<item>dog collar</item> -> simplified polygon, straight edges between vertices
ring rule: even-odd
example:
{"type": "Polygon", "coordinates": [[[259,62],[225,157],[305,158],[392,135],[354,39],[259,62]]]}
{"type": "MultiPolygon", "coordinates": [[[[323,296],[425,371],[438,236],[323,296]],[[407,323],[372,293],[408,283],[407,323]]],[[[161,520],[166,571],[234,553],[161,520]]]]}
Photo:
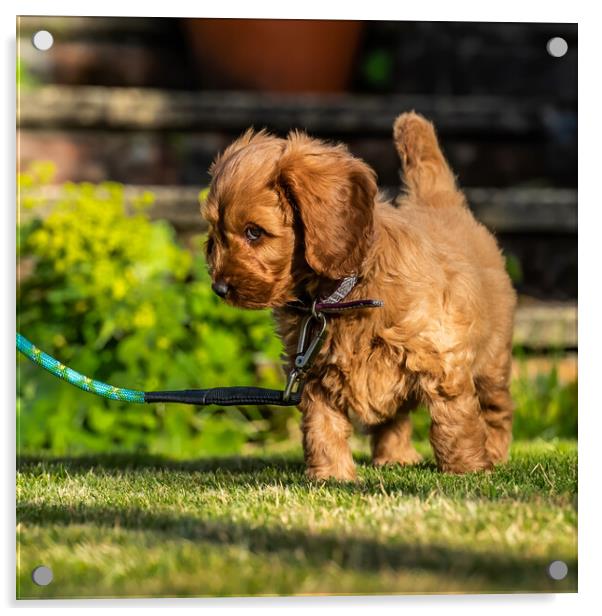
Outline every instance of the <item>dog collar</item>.
{"type": "Polygon", "coordinates": [[[358,277],[354,275],[342,279],[332,293],[325,298],[317,298],[309,304],[298,300],[288,303],[286,307],[304,312],[321,313],[337,313],[357,309],[382,307],[385,303],[381,300],[371,299],[362,299],[352,300],[345,302],[345,299],[356,285],[358,281],[358,277]]]}
{"type": "Polygon", "coordinates": [[[308,313],[302,320],[293,364],[287,378],[287,382],[282,397],[285,404],[295,395],[300,397],[307,374],[311,367],[325,340],[327,325],[326,314],[334,314],[355,309],[383,307],[383,300],[365,299],[352,300],[345,303],[345,299],[356,285],[358,280],[357,276],[350,276],[341,280],[334,291],[325,298],[316,298],[309,305],[301,301],[292,302],[287,304],[288,308],[308,313]],[[310,340],[310,334],[315,324],[319,325],[316,332],[310,340]]]}

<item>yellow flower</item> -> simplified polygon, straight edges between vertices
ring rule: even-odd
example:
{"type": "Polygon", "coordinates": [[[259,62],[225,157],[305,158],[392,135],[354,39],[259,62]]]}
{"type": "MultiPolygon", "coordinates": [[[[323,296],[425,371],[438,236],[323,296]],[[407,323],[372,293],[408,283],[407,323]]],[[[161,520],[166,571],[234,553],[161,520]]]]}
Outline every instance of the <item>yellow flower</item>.
{"type": "Polygon", "coordinates": [[[138,310],[135,314],[133,319],[135,327],[144,328],[149,328],[154,326],[156,322],[156,315],[153,307],[147,303],[140,306],[138,310]]]}
{"type": "Polygon", "coordinates": [[[123,278],[119,278],[114,280],[112,286],[112,294],[115,299],[122,299],[126,295],[128,288],[126,283],[123,278]]]}
{"type": "Polygon", "coordinates": [[[43,229],[40,229],[32,233],[30,240],[35,247],[39,249],[45,248],[48,244],[50,237],[47,231],[43,229]]]}

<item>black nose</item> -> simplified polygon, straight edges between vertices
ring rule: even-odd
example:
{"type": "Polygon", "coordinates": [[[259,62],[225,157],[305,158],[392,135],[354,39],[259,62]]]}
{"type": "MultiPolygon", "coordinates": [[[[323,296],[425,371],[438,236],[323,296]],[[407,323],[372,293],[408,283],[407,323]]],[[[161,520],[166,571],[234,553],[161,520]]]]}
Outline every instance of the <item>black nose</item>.
{"type": "Polygon", "coordinates": [[[212,283],[211,288],[219,297],[223,298],[227,295],[229,288],[227,284],[223,281],[217,281],[212,283]]]}

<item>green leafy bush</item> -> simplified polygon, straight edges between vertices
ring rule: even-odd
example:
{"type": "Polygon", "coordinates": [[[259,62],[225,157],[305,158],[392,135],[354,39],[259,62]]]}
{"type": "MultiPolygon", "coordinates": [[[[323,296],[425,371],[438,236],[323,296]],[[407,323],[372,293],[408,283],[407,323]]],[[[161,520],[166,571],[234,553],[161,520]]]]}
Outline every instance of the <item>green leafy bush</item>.
{"type": "MultiPolygon", "coordinates": [[[[21,277],[17,296],[18,330],[44,350],[81,373],[118,386],[144,390],[198,388],[232,384],[279,387],[283,384],[279,366],[280,345],[267,312],[238,310],[225,305],[212,292],[198,237],[193,253],[178,245],[173,228],[163,221],[151,221],[146,212],[154,197],[149,193],[127,203],[121,184],[65,184],[56,203],[34,198],[36,188],[53,174],[48,165],[38,165],[19,177],[22,217],[28,220],[20,225],[18,243],[20,267],[28,273],[21,277]],[[35,213],[48,208],[44,216],[35,213]]],[[[103,399],[75,389],[21,358],[19,366],[19,447],[25,449],[49,449],[56,453],[114,450],[137,450],[176,456],[239,452],[247,441],[286,437],[286,425],[296,411],[260,409],[200,409],[178,405],[133,405],[103,399]]]]}
{"type": "Polygon", "coordinates": [[[578,413],[578,385],[577,380],[565,383],[559,379],[557,366],[553,366],[549,372],[540,374],[534,377],[527,376],[525,363],[521,360],[519,377],[513,380],[511,389],[516,408],[514,420],[514,433],[517,438],[530,439],[577,438],[578,413]]]}

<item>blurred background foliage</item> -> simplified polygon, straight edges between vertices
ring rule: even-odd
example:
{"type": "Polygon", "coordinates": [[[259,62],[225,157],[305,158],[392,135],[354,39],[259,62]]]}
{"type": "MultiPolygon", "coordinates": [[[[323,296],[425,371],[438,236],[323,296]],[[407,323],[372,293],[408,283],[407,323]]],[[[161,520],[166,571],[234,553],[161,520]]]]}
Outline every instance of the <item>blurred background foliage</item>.
{"type": "MultiPolygon", "coordinates": [[[[17,299],[18,329],[38,346],[79,372],[118,386],[146,390],[196,388],[231,385],[283,386],[280,364],[281,347],[268,312],[235,309],[224,304],[211,291],[202,249],[203,236],[194,237],[191,250],[182,246],[167,221],[152,221],[147,214],[154,197],[149,191],[134,199],[127,199],[121,183],[65,183],[51,204],[38,189],[53,179],[52,163],[36,163],[19,176],[20,203],[24,213],[18,234],[19,281],[17,299]]],[[[18,375],[19,451],[47,450],[59,455],[85,452],[138,451],[177,457],[240,453],[249,448],[298,439],[298,413],[295,409],[246,407],[241,409],[199,408],[182,405],[135,405],[98,398],[67,385],[19,356],[18,375]]],[[[512,384],[517,407],[514,432],[515,439],[577,436],[577,383],[562,383],[555,370],[531,379],[523,370],[512,384]]],[[[416,438],[428,439],[429,416],[423,408],[414,417],[416,438]]]]}
{"type": "MultiPolygon", "coordinates": [[[[229,384],[279,387],[281,380],[279,364],[280,344],[274,333],[269,313],[237,310],[223,304],[211,291],[202,252],[202,236],[194,240],[198,250],[190,251],[179,245],[169,223],[150,220],[146,212],[154,197],[149,193],[127,203],[122,186],[113,182],[96,185],[67,183],[43,218],[34,215],[19,227],[19,257],[22,267],[30,270],[20,277],[18,293],[18,329],[40,347],[80,372],[115,385],[144,390],[198,388],[229,384]]],[[[78,451],[137,450],[174,456],[238,452],[247,441],[277,440],[288,436],[287,423],[292,413],[261,408],[223,410],[210,407],[199,414],[193,406],[131,405],[100,399],[69,386],[20,358],[19,371],[19,446],[23,449],[50,449],[57,454],[78,451]]],[[[52,165],[37,164],[19,177],[22,208],[37,211],[50,206],[42,200],[27,195],[52,176],[52,165]]]]}

